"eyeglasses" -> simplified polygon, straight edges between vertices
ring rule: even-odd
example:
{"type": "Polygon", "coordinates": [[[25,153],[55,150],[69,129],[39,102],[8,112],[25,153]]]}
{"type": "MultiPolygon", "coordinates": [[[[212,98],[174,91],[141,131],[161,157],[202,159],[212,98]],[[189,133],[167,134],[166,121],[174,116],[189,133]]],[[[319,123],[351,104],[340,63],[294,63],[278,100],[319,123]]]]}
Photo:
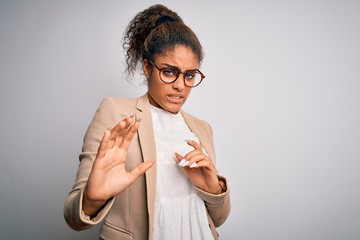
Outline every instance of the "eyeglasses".
{"type": "Polygon", "coordinates": [[[184,73],[179,71],[174,68],[166,67],[168,68],[160,68],[151,61],[149,59],[148,61],[159,70],[159,76],[161,80],[165,83],[171,84],[177,80],[180,74],[180,73],[183,74],[184,78],[183,77],[184,83],[185,85],[192,88],[198,86],[202,81],[205,77],[205,75],[198,70],[197,69],[188,71],[184,73]]]}

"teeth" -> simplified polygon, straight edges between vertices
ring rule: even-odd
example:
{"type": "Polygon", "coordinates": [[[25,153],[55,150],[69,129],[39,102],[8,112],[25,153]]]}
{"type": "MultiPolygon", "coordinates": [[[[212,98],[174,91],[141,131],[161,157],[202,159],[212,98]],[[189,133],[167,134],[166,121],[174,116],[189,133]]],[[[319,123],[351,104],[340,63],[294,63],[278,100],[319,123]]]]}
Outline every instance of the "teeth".
{"type": "Polygon", "coordinates": [[[180,97],[173,96],[169,96],[174,99],[180,99],[180,97]]]}

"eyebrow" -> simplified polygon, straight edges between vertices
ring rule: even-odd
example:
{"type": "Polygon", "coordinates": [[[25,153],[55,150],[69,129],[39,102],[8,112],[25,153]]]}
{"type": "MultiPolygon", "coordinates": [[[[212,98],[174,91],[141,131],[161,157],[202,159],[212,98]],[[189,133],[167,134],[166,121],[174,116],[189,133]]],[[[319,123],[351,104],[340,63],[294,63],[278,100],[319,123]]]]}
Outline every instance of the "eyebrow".
{"type": "MultiPolygon", "coordinates": [[[[171,65],[166,63],[162,63],[162,65],[166,65],[166,66],[174,69],[179,72],[181,72],[179,67],[171,65]]],[[[199,69],[195,69],[197,68],[188,70],[184,71],[187,72],[199,71],[199,69]]]]}

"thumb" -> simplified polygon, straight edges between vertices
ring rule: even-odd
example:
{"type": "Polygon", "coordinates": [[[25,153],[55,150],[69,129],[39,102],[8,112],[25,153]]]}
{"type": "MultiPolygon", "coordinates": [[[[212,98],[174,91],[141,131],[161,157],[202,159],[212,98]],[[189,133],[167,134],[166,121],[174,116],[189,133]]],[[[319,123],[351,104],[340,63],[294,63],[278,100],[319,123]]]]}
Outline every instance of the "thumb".
{"type": "Polygon", "coordinates": [[[154,160],[152,161],[147,161],[143,162],[134,168],[130,173],[133,178],[132,180],[134,181],[139,177],[142,175],[154,165],[156,161],[154,160]]]}
{"type": "Polygon", "coordinates": [[[183,158],[184,160],[184,157],[176,152],[175,153],[175,157],[178,162],[180,162],[183,158]]]}

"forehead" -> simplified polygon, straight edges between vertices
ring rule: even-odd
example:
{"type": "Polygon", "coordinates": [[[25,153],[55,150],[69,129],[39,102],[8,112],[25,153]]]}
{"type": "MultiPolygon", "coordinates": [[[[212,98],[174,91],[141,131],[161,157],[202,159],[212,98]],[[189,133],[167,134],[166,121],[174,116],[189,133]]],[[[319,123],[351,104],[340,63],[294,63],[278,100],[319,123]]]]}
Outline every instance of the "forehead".
{"type": "Polygon", "coordinates": [[[199,62],[198,58],[195,54],[191,48],[183,45],[177,45],[172,48],[166,50],[161,54],[155,55],[154,57],[154,61],[158,64],[167,64],[178,67],[185,70],[188,69],[194,69],[199,67],[199,62]]]}

